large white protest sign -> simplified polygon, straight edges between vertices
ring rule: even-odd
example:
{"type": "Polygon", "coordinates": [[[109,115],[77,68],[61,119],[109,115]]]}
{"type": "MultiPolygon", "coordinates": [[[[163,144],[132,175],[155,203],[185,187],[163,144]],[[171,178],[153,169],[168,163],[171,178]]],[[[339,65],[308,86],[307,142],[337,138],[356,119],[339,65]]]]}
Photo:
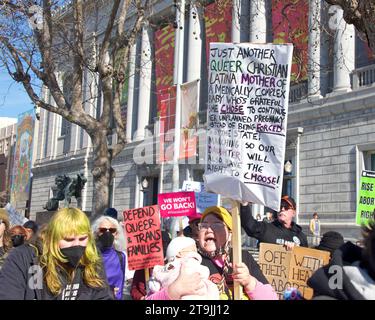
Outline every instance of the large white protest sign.
{"type": "Polygon", "coordinates": [[[217,193],[237,201],[247,201],[264,205],[278,211],[281,197],[285,148],[290,77],[293,46],[289,44],[280,45],[266,44],[251,44],[211,43],[210,50],[208,97],[208,124],[206,158],[206,165],[204,179],[207,191],[217,193]]]}

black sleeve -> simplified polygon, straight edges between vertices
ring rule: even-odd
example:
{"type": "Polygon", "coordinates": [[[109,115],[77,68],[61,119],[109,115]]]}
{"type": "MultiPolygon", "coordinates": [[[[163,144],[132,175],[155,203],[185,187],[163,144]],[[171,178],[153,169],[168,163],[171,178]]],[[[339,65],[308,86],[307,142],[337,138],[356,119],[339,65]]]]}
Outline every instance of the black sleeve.
{"type": "Polygon", "coordinates": [[[27,289],[28,273],[28,269],[32,263],[27,264],[28,255],[28,251],[22,250],[21,247],[12,249],[5,261],[0,273],[0,300],[24,300],[26,296],[27,289]]]}
{"type": "Polygon", "coordinates": [[[110,288],[109,287],[107,283],[104,287],[96,289],[93,289],[93,292],[91,300],[114,300],[114,298],[110,288]]]}
{"type": "Polygon", "coordinates": [[[247,266],[251,275],[257,279],[260,282],[264,284],[268,284],[269,283],[264,275],[261,270],[258,264],[249,252],[245,250],[243,250],[242,253],[242,260],[247,266]]]}
{"type": "Polygon", "coordinates": [[[241,224],[243,228],[248,236],[253,237],[259,240],[260,239],[262,238],[265,232],[266,224],[265,222],[260,222],[254,219],[254,218],[251,211],[250,205],[240,205],[240,210],[241,224]]]}
{"type": "Polygon", "coordinates": [[[308,247],[308,243],[307,236],[302,232],[300,236],[301,240],[301,242],[300,246],[303,247],[308,247]]]}

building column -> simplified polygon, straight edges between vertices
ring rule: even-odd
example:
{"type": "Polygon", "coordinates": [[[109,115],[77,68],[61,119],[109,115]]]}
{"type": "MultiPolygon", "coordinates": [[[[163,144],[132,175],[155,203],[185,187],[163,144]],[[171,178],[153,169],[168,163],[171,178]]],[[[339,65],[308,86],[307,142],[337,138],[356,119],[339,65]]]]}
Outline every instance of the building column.
{"type": "Polygon", "coordinates": [[[338,6],[330,6],[330,12],[334,12],[335,16],[336,28],[334,43],[334,59],[333,63],[334,69],[334,85],[333,92],[347,92],[351,90],[350,76],[355,67],[355,53],[354,49],[355,43],[355,35],[354,26],[346,23],[343,17],[343,10],[338,6]]]}
{"type": "Polygon", "coordinates": [[[149,122],[150,105],[151,87],[151,77],[152,73],[151,48],[149,30],[149,25],[144,25],[142,32],[141,59],[140,72],[139,91],[138,108],[137,131],[136,140],[143,140],[145,137],[145,128],[149,122]]]}
{"type": "Polygon", "coordinates": [[[202,46],[201,29],[201,23],[197,7],[194,2],[190,4],[189,21],[188,48],[187,57],[187,62],[189,67],[187,69],[187,82],[194,81],[192,80],[200,79],[201,75],[201,63],[199,62],[201,59],[202,46]]]}
{"type": "Polygon", "coordinates": [[[267,28],[266,5],[266,0],[251,0],[250,3],[250,30],[249,41],[253,43],[267,43],[267,28]]]}
{"type": "Polygon", "coordinates": [[[309,27],[308,50],[308,96],[311,98],[321,98],[320,85],[320,67],[321,63],[320,54],[321,49],[320,32],[321,5],[321,0],[310,0],[309,5],[309,27]]]}
{"type": "Polygon", "coordinates": [[[232,24],[231,41],[234,43],[240,43],[241,41],[241,26],[240,22],[241,6],[241,0],[233,0],[232,15],[232,24]]]}
{"type": "Polygon", "coordinates": [[[135,43],[131,46],[130,50],[129,61],[129,68],[128,89],[127,114],[126,121],[126,139],[129,144],[132,140],[132,118],[133,114],[134,96],[134,88],[135,74],[136,52],[136,43],[135,43]]]}
{"type": "MultiPolygon", "coordinates": [[[[185,0],[180,0],[176,12],[176,18],[177,26],[175,37],[175,49],[174,54],[175,58],[174,75],[175,76],[174,81],[176,85],[176,101],[175,124],[175,130],[174,134],[175,138],[174,144],[173,163],[172,181],[173,185],[173,191],[176,192],[179,190],[179,179],[180,175],[179,170],[180,141],[181,123],[181,86],[183,82],[183,71],[184,53],[185,11],[185,0]]],[[[198,60],[197,63],[201,63],[198,60]]]]}

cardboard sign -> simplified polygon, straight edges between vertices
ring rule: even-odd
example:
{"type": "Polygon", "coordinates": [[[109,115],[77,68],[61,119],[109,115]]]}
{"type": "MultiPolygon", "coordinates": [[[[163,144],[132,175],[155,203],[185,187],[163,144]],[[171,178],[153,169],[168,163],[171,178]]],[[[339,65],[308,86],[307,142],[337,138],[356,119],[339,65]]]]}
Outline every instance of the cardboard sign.
{"type": "Polygon", "coordinates": [[[124,229],[127,240],[127,246],[128,266],[129,270],[138,270],[152,267],[156,265],[163,265],[164,263],[162,240],[158,207],[158,205],[134,209],[123,211],[124,223],[124,229]]]}
{"type": "Polygon", "coordinates": [[[360,182],[360,186],[359,190],[357,206],[356,223],[357,225],[368,224],[368,222],[375,219],[375,171],[362,171],[360,182]]]}
{"type": "Polygon", "coordinates": [[[211,43],[210,52],[208,96],[208,113],[206,163],[204,179],[207,190],[240,202],[251,202],[267,206],[275,210],[279,209],[282,188],[287,122],[289,87],[293,46],[289,44],[282,45],[241,43],[237,44],[227,43],[211,43]]]}
{"type": "Polygon", "coordinates": [[[279,296],[279,299],[283,299],[283,294],[288,287],[294,287],[298,289],[305,299],[311,299],[313,296],[313,289],[307,286],[306,282],[316,270],[329,262],[330,252],[301,247],[296,247],[291,251],[287,251],[283,246],[274,244],[260,243],[259,259],[258,263],[263,273],[276,292],[279,296]]]}
{"type": "Polygon", "coordinates": [[[175,192],[173,193],[164,193],[158,195],[158,203],[160,210],[161,217],[169,217],[188,216],[192,216],[196,214],[196,209],[195,192],[175,192]]]}

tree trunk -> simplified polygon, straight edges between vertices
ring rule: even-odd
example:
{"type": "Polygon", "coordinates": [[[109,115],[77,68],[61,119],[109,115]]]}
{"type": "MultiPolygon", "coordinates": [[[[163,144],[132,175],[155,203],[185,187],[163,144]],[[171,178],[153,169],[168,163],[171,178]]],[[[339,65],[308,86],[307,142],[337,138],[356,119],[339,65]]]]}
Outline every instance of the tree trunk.
{"type": "Polygon", "coordinates": [[[93,149],[94,161],[94,166],[92,170],[94,188],[93,201],[94,206],[92,210],[92,218],[95,219],[103,214],[104,210],[109,207],[109,188],[111,176],[111,171],[113,170],[111,166],[112,161],[110,151],[109,153],[107,138],[107,131],[108,130],[104,129],[99,131],[92,137],[94,150],[93,149]]]}

